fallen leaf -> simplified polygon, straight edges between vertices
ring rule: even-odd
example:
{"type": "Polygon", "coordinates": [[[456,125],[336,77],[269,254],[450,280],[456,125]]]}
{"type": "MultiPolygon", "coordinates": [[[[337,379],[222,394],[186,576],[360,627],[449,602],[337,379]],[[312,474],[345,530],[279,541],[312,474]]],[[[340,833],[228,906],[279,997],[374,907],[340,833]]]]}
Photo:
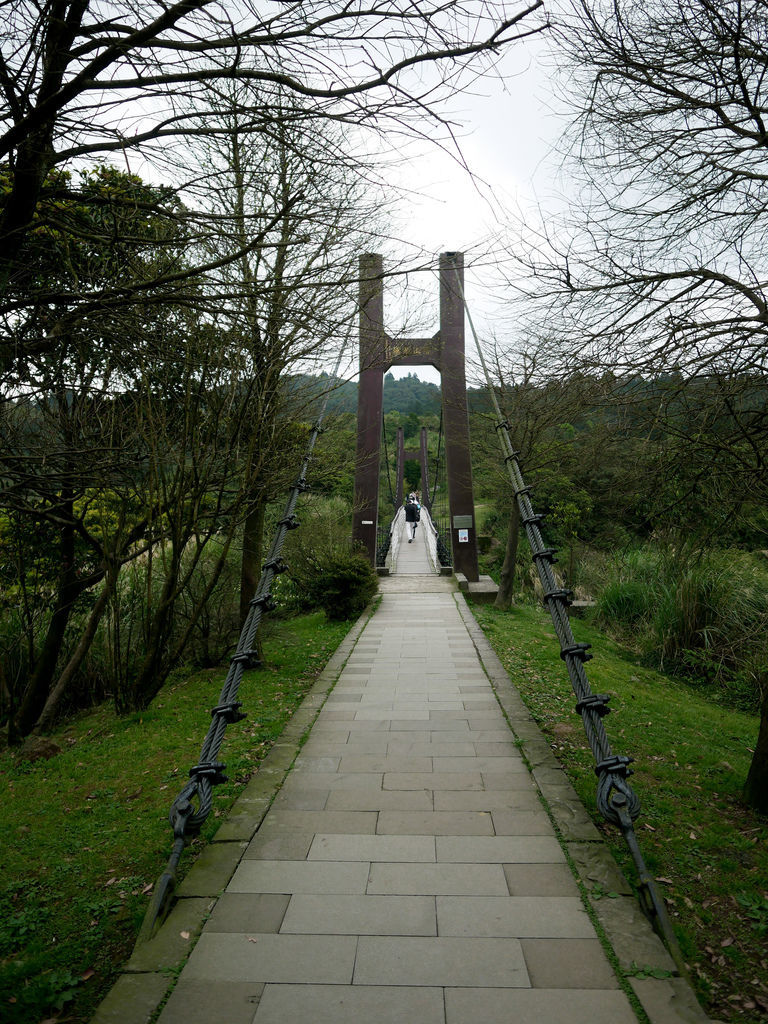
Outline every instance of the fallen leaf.
{"type": "Polygon", "coordinates": [[[92,969],[87,969],[81,976],[81,980],[86,981],[95,975],[95,971],[92,969]]]}
{"type": "Polygon", "coordinates": [[[181,931],[180,934],[181,937],[186,940],[189,940],[190,936],[190,932],[186,931],[181,931]]]}
{"type": "Polygon", "coordinates": [[[662,877],[657,877],[655,880],[660,883],[668,885],[672,885],[674,884],[672,880],[668,878],[662,877]]]}
{"type": "Polygon", "coordinates": [[[732,945],[734,941],[733,937],[729,937],[723,940],[722,940],[720,944],[722,948],[728,947],[732,945]]]}

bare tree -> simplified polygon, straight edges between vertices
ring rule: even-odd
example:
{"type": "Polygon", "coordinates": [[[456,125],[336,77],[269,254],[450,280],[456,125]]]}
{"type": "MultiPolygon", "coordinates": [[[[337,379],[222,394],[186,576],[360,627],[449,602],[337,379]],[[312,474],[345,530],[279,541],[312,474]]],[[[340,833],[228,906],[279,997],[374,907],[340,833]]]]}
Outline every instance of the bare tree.
{"type": "MultiPolygon", "coordinates": [[[[402,125],[410,113],[424,114],[460,85],[466,68],[491,65],[500,49],[542,28],[542,0],[515,2],[433,2],[414,4],[407,0],[384,0],[338,4],[317,0],[266,6],[243,0],[233,5],[207,0],[182,0],[169,4],[154,0],[138,6],[129,0],[58,0],[42,5],[31,0],[7,0],[1,5],[6,21],[0,56],[0,84],[5,100],[0,139],[0,160],[8,160],[13,172],[12,193],[0,216],[1,283],[5,284],[18,266],[18,258],[37,213],[43,184],[53,166],[108,157],[161,159],[163,150],[195,134],[216,132],[211,90],[233,79],[298,97],[313,114],[358,124],[375,124],[390,116],[402,125]]],[[[241,113],[254,133],[270,120],[270,106],[259,103],[259,88],[241,113]]]]}
{"type": "Polygon", "coordinates": [[[559,222],[527,254],[541,291],[552,289],[552,298],[579,337],[581,362],[627,370],[762,373],[766,370],[768,297],[762,225],[768,181],[768,160],[765,10],[760,0],[676,0],[671,4],[658,0],[570,0],[556,27],[556,57],[563,68],[562,95],[573,118],[566,168],[571,184],[571,222],[559,222]]]}
{"type": "Polygon", "coordinates": [[[285,433],[293,417],[310,416],[315,393],[305,394],[298,377],[333,357],[348,341],[355,327],[357,254],[371,248],[371,239],[383,230],[386,199],[370,168],[345,146],[344,133],[333,122],[312,117],[290,97],[273,96],[271,121],[256,135],[242,113],[254,86],[230,82],[216,93],[217,124],[229,130],[196,139],[193,149],[201,163],[202,201],[215,206],[218,233],[209,243],[214,258],[232,256],[218,270],[217,292],[228,297],[219,306],[216,322],[242,338],[240,375],[248,382],[248,418],[252,439],[253,461],[248,505],[244,522],[241,583],[241,616],[244,621],[261,572],[262,532],[266,505],[285,476],[285,433]],[[249,246],[253,235],[261,238],[258,248],[249,246]]]}
{"type": "MultiPolygon", "coordinates": [[[[733,486],[764,494],[768,485],[768,265],[764,242],[768,193],[768,21],[763,0],[568,0],[556,27],[557,58],[566,70],[562,89],[573,118],[570,136],[571,222],[552,224],[523,256],[549,323],[558,322],[567,361],[576,368],[603,369],[652,382],[660,402],[651,419],[693,450],[702,475],[689,474],[693,486],[706,479],[720,494],[726,475],[733,486]]],[[[765,810],[768,790],[768,703],[764,701],[760,736],[746,792],[749,801],[765,810]]]]}

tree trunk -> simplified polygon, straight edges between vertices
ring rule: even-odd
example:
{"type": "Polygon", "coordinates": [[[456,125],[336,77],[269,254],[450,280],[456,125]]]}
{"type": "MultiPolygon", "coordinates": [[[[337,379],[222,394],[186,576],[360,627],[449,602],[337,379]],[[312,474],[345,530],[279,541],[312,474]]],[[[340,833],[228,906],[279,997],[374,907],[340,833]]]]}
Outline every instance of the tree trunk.
{"type": "Polygon", "coordinates": [[[263,537],[265,510],[264,502],[259,500],[247,516],[244,524],[241,569],[240,602],[240,623],[242,627],[248,614],[249,608],[249,603],[255,594],[261,574],[261,567],[263,547],[263,537]]]}
{"type": "Polygon", "coordinates": [[[9,739],[16,740],[25,736],[31,731],[42,711],[50,690],[59,656],[63,645],[67,627],[74,603],[79,596],[102,577],[102,572],[84,580],[78,579],[74,562],[75,554],[75,534],[73,526],[67,524],[61,527],[60,538],[60,555],[61,563],[56,602],[43,645],[37,657],[18,712],[9,730],[9,739]]]}
{"type": "Polygon", "coordinates": [[[513,602],[516,560],[519,538],[519,529],[520,521],[518,505],[515,500],[510,513],[506,549],[501,575],[500,586],[494,604],[496,608],[507,609],[513,602]]]}
{"type": "Polygon", "coordinates": [[[36,734],[46,732],[52,725],[60,703],[69,688],[93,641],[97,628],[107,606],[115,585],[118,573],[115,571],[108,574],[101,592],[92,610],[84,631],[74,651],[65,665],[47,699],[33,730],[36,734]]]}
{"type": "Polygon", "coordinates": [[[120,710],[138,711],[146,709],[162,686],[168,673],[163,668],[163,662],[172,630],[175,606],[178,595],[178,588],[181,556],[187,537],[182,541],[174,540],[170,564],[166,566],[166,578],[156,608],[148,612],[151,616],[145,654],[138,677],[130,688],[124,706],[120,710]]]}
{"type": "Polygon", "coordinates": [[[751,807],[763,813],[768,813],[768,687],[764,693],[761,710],[759,733],[754,753],[745,784],[743,794],[745,802],[751,807]]]}

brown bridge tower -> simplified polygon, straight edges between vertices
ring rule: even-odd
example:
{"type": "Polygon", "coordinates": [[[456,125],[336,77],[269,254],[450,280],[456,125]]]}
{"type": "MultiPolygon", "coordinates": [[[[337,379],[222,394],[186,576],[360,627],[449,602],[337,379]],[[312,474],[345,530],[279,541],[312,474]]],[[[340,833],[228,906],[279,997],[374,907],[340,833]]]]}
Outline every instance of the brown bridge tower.
{"type": "Polygon", "coordinates": [[[383,259],[378,253],[360,256],[359,306],[360,312],[359,382],[353,540],[362,544],[371,562],[375,564],[377,530],[384,375],[390,367],[430,364],[440,372],[441,381],[451,539],[455,572],[463,573],[471,583],[479,580],[466,389],[463,285],[464,267],[463,253],[447,252],[439,255],[440,329],[432,338],[391,338],[385,333],[383,318],[383,259]]]}

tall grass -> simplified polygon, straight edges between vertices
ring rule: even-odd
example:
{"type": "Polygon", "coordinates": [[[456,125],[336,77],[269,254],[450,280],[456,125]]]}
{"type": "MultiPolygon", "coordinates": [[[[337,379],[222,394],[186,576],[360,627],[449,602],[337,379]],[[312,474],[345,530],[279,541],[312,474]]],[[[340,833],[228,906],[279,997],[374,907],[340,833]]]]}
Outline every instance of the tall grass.
{"type": "Polygon", "coordinates": [[[653,666],[709,687],[713,694],[733,705],[755,711],[768,680],[768,565],[758,557],[735,551],[698,550],[681,545],[645,545],[609,562],[604,570],[602,584],[598,586],[596,617],[598,622],[629,643],[653,666]]]}

